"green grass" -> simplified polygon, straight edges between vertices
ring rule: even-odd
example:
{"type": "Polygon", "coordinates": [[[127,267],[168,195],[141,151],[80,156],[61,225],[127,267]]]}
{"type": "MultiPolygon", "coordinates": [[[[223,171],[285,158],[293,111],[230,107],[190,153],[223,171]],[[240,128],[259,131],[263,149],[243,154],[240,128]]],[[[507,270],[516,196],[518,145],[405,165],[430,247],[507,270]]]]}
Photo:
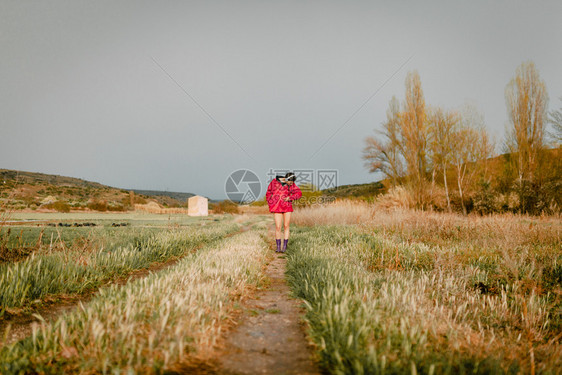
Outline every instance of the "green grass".
{"type": "Polygon", "coordinates": [[[180,227],[198,225],[202,225],[231,220],[230,215],[216,215],[205,217],[192,217],[182,214],[172,214],[168,215],[158,214],[124,213],[117,214],[93,213],[20,213],[16,212],[10,214],[8,218],[11,224],[5,226],[0,220],[0,261],[19,260],[34,252],[40,251],[42,247],[48,246],[50,250],[61,245],[68,247],[79,245],[85,241],[102,238],[126,231],[132,227],[158,230],[165,227],[180,227]],[[55,225],[63,223],[72,225],[76,223],[95,223],[96,227],[71,227],[49,226],[43,223],[48,222],[55,225]],[[112,227],[112,223],[126,223],[130,227],[112,227]],[[44,224],[34,224],[35,220],[44,224]],[[13,223],[22,223],[18,225],[13,223]]]}
{"type": "Polygon", "coordinates": [[[125,221],[133,223],[137,225],[152,224],[165,224],[167,223],[183,225],[203,221],[213,221],[217,218],[221,220],[229,216],[227,215],[215,215],[204,217],[193,217],[182,214],[154,214],[138,212],[114,213],[89,212],[53,213],[25,212],[19,212],[15,211],[5,215],[8,221],[31,221],[35,220],[56,222],[91,221],[99,223],[110,223],[113,221],[117,221],[121,222],[125,221]]]}
{"type": "Polygon", "coordinates": [[[145,268],[155,262],[162,262],[176,256],[184,255],[199,245],[219,239],[239,228],[240,224],[226,222],[206,225],[174,228],[162,228],[158,230],[143,228],[115,228],[116,230],[102,231],[104,237],[83,248],[72,247],[58,251],[48,251],[32,255],[21,262],[0,264],[0,315],[10,308],[18,308],[27,306],[33,301],[50,295],[80,293],[98,286],[106,280],[127,274],[134,270],[145,268]]]}
{"type": "Polygon", "coordinates": [[[69,228],[43,227],[33,227],[11,226],[0,229],[0,236],[5,238],[8,249],[27,248],[36,248],[41,234],[42,233],[41,241],[40,245],[47,246],[62,241],[66,247],[71,246],[78,241],[84,240],[88,238],[110,236],[122,228],[92,227],[73,227],[69,228]]]}
{"type": "MultiPolygon", "coordinates": [[[[291,250],[288,254],[287,276],[294,294],[305,301],[311,337],[316,344],[323,366],[333,374],[469,373],[529,373],[532,369],[542,373],[556,373],[562,366],[562,353],[559,344],[552,345],[559,331],[561,317],[555,314],[560,302],[551,295],[526,291],[516,280],[509,279],[497,284],[497,293],[481,293],[474,285],[479,282],[490,284],[490,269],[505,267],[506,259],[483,254],[480,259],[472,254],[454,258],[458,263],[449,262],[453,253],[463,253],[462,247],[452,248],[433,247],[422,243],[415,244],[392,240],[378,233],[365,234],[355,226],[340,225],[293,229],[291,250]]],[[[518,264],[522,270],[527,265],[518,264]]]]}
{"type": "MultiPolygon", "coordinates": [[[[250,284],[257,284],[262,277],[261,271],[266,260],[268,249],[259,232],[249,231],[218,242],[210,243],[199,251],[184,258],[175,266],[144,278],[133,281],[122,287],[114,286],[100,290],[100,294],[88,304],[50,324],[43,323],[29,338],[0,350],[0,369],[2,373],[36,373],[53,374],[73,372],[81,373],[160,373],[172,369],[188,357],[208,350],[213,347],[220,336],[223,325],[230,318],[234,303],[250,284]]],[[[162,241],[174,243],[182,240],[179,236],[186,236],[182,241],[189,241],[187,231],[179,233],[166,232],[162,241]]]]}

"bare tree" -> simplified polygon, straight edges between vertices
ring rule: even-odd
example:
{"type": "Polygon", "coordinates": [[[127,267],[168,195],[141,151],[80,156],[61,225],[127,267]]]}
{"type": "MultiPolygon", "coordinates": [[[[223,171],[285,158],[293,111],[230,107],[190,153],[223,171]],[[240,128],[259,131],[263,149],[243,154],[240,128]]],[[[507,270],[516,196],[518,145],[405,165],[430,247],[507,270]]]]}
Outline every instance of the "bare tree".
{"type": "Polygon", "coordinates": [[[514,154],[518,174],[519,184],[522,184],[523,179],[533,180],[538,166],[540,152],[544,147],[545,126],[547,122],[547,111],[548,95],[545,83],[541,78],[533,62],[524,62],[517,68],[516,75],[508,84],[505,92],[508,115],[511,127],[508,131],[507,142],[508,149],[514,154]]]}
{"type": "Polygon", "coordinates": [[[465,200],[465,192],[467,188],[473,184],[475,178],[479,172],[485,173],[488,158],[492,157],[494,153],[494,145],[487,132],[484,123],[483,117],[473,106],[465,106],[461,112],[459,125],[455,131],[451,134],[451,161],[454,166],[457,182],[457,186],[464,215],[467,211],[465,200]]]}
{"type": "Polygon", "coordinates": [[[427,171],[427,122],[425,101],[419,75],[416,71],[408,73],[406,80],[406,96],[402,111],[400,115],[400,124],[403,153],[407,169],[407,173],[410,184],[415,193],[416,202],[423,206],[424,202],[423,195],[425,190],[426,180],[425,176],[427,171]]]}
{"type": "Polygon", "coordinates": [[[447,172],[452,161],[455,132],[460,120],[459,116],[456,112],[446,111],[440,108],[435,108],[430,115],[429,128],[429,148],[431,155],[431,161],[434,167],[434,171],[439,167],[443,174],[443,179],[447,202],[447,208],[451,212],[450,198],[447,177],[447,172]]]}
{"type": "MultiPolygon", "coordinates": [[[[561,145],[562,141],[562,106],[560,109],[553,111],[550,112],[550,116],[549,121],[552,125],[553,131],[550,135],[553,141],[561,145]]],[[[560,100],[562,100],[562,97],[560,97],[560,100]]]]}
{"type": "Polygon", "coordinates": [[[401,153],[402,154],[401,146],[399,102],[397,98],[393,97],[390,102],[387,112],[387,119],[383,124],[383,130],[378,132],[386,141],[381,141],[378,139],[370,136],[365,139],[366,145],[363,151],[363,159],[367,161],[365,164],[370,172],[375,172],[380,171],[391,180],[392,185],[396,186],[399,180],[404,174],[404,170],[401,153]]]}

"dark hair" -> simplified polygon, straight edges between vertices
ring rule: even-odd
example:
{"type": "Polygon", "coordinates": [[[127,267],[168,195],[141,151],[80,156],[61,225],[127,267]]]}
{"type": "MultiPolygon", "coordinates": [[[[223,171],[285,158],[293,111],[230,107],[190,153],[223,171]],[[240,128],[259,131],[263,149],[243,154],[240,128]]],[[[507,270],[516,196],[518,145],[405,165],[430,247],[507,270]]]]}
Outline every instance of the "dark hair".
{"type": "Polygon", "coordinates": [[[286,173],[285,177],[286,181],[293,181],[293,183],[296,179],[296,177],[293,172],[289,172],[287,173],[286,173]]]}

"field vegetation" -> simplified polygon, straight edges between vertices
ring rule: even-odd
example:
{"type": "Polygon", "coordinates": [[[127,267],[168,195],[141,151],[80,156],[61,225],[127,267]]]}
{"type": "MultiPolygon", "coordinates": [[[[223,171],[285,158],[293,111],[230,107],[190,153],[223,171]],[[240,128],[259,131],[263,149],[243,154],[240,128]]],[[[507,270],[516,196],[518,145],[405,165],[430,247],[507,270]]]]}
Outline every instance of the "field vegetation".
{"type": "MultiPolygon", "coordinates": [[[[185,257],[177,264],[163,271],[129,283],[123,287],[115,285],[101,290],[94,300],[51,324],[44,323],[35,327],[32,336],[18,343],[3,347],[0,352],[0,367],[3,373],[41,373],[52,374],[65,372],[94,373],[160,373],[164,371],[180,371],[188,367],[192,358],[203,358],[211,352],[222,330],[229,322],[235,307],[234,303],[252,287],[262,282],[261,273],[262,267],[267,259],[267,247],[263,239],[264,234],[257,230],[247,232],[222,240],[208,243],[200,250],[185,257]]],[[[172,244],[188,240],[192,233],[164,232],[160,241],[172,244]]]]}
{"type": "Polygon", "coordinates": [[[295,294],[305,300],[311,337],[316,344],[324,366],[333,374],[390,373],[558,373],[562,365],[562,260],[561,223],[559,217],[533,217],[508,214],[482,217],[407,210],[386,210],[376,206],[354,202],[344,202],[325,207],[302,208],[294,216],[299,228],[292,233],[293,251],[288,254],[288,275],[295,294]]]}
{"type": "Polygon", "coordinates": [[[13,314],[40,302],[45,298],[63,294],[79,294],[96,288],[106,281],[125,276],[135,270],[146,268],[152,264],[183,256],[201,245],[211,243],[240,228],[240,224],[228,219],[208,224],[207,220],[194,221],[188,226],[165,225],[161,226],[104,227],[94,228],[54,228],[50,227],[21,228],[15,239],[10,236],[11,227],[0,228],[0,234],[3,238],[4,254],[22,253],[20,245],[25,249],[29,243],[36,243],[30,256],[18,261],[6,261],[0,264],[0,316],[13,314]],[[49,233],[51,239],[47,241],[49,233]]]}
{"type": "MultiPolygon", "coordinates": [[[[562,223],[559,216],[531,216],[511,213],[483,215],[412,210],[402,201],[406,195],[381,196],[372,203],[359,200],[337,201],[331,204],[298,206],[294,213],[288,252],[286,276],[294,295],[303,301],[307,331],[323,370],[331,374],[447,374],[466,373],[489,374],[558,374],[562,365],[562,223]]],[[[18,342],[5,342],[0,350],[0,373],[166,373],[199,371],[199,365],[213,359],[222,333],[233,323],[240,298],[245,298],[255,287],[268,285],[261,272],[273,253],[269,247],[272,219],[259,215],[217,215],[203,217],[128,214],[127,226],[112,226],[121,214],[58,214],[60,222],[92,221],[96,227],[30,227],[23,222],[8,236],[6,226],[1,229],[13,250],[22,243],[36,246],[28,256],[0,264],[0,303],[4,320],[22,313],[33,313],[35,305],[63,295],[78,295],[87,290],[98,290],[91,300],[54,320],[34,323],[30,336],[18,342]],[[178,260],[166,268],[123,283],[110,282],[133,272],[172,259],[178,260]]],[[[53,220],[48,214],[34,213],[28,219],[53,220]]]]}

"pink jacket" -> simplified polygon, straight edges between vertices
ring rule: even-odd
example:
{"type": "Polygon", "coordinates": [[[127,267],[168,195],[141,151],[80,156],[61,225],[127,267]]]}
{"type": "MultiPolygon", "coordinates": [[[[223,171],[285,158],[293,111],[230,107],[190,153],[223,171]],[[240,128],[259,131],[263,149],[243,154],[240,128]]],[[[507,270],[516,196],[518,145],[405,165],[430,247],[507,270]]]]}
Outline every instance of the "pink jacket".
{"type": "Polygon", "coordinates": [[[276,177],[269,184],[266,194],[266,201],[268,202],[269,210],[272,213],[293,212],[292,201],[300,199],[302,195],[301,191],[297,185],[293,183],[292,187],[286,184],[284,186],[276,177]],[[285,197],[289,197],[290,201],[284,201],[285,197]]]}

